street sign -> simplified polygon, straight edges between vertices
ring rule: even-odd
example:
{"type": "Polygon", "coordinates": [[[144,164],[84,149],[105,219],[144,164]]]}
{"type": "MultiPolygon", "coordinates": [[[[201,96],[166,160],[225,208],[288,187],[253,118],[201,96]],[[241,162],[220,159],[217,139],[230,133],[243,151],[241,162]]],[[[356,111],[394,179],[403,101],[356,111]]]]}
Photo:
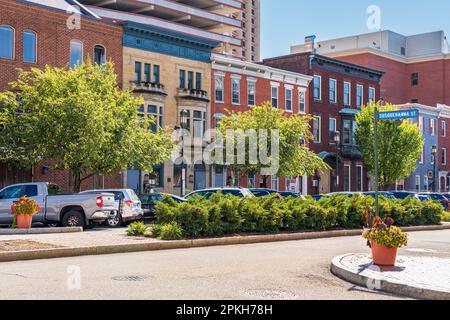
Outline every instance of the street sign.
{"type": "Polygon", "coordinates": [[[379,115],[379,120],[392,120],[403,119],[414,118],[418,118],[419,114],[419,110],[398,110],[400,111],[384,112],[380,112],[379,115]]]}

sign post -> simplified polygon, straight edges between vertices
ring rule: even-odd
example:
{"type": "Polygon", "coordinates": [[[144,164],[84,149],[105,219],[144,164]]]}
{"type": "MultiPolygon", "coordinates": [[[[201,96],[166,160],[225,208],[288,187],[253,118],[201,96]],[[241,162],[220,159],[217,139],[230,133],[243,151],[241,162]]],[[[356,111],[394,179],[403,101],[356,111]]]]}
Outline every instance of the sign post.
{"type": "MultiPolygon", "coordinates": [[[[380,211],[379,202],[379,175],[378,152],[378,125],[379,121],[396,120],[402,119],[419,118],[419,110],[402,110],[387,112],[379,112],[378,108],[379,107],[375,106],[374,115],[374,152],[375,164],[374,168],[375,178],[375,198],[376,216],[379,216],[380,211]]],[[[372,227],[372,218],[369,214],[369,226],[372,227]]]]}

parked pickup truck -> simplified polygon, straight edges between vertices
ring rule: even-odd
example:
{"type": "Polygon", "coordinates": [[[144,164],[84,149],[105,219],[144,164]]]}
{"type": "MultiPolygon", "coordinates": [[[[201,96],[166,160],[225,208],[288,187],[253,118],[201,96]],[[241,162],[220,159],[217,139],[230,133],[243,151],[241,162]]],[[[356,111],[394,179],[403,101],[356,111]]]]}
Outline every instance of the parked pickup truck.
{"type": "Polygon", "coordinates": [[[47,183],[22,183],[8,186],[0,191],[0,225],[11,225],[13,222],[13,217],[10,212],[11,205],[21,197],[26,196],[36,201],[40,208],[40,212],[33,216],[33,222],[40,222],[46,224],[58,224],[64,226],[88,226],[96,222],[100,223],[117,214],[114,204],[114,195],[110,193],[78,194],[63,195],[59,194],[59,186],[47,183]]]}

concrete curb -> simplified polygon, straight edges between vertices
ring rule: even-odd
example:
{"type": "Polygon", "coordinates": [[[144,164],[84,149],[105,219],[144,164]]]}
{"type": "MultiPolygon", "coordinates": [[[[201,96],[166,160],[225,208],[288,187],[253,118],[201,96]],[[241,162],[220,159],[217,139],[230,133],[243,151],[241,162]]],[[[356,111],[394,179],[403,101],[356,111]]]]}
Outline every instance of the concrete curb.
{"type": "Polygon", "coordinates": [[[374,279],[355,272],[341,263],[341,259],[354,254],[349,254],[336,257],[332,260],[331,267],[331,272],[336,276],[345,281],[364,287],[371,289],[370,286],[376,281],[376,290],[383,291],[389,293],[412,298],[422,300],[450,300],[450,292],[439,291],[425,288],[423,288],[386,280],[374,279]]]}
{"type": "Polygon", "coordinates": [[[3,235],[13,235],[34,234],[45,234],[66,233],[70,233],[83,232],[83,228],[81,227],[57,227],[53,228],[42,228],[20,229],[0,229],[0,236],[3,235]]]}
{"type": "MultiPolygon", "coordinates": [[[[70,257],[89,255],[97,255],[151,251],[181,249],[205,247],[263,243],[289,241],[307,240],[327,238],[354,236],[362,236],[362,230],[339,230],[337,231],[311,232],[283,234],[259,235],[204,239],[169,241],[159,241],[140,243],[112,245],[85,247],[74,247],[47,249],[28,251],[0,252],[0,262],[9,262],[13,261],[43,259],[70,257]]],[[[450,229],[450,225],[425,226],[404,228],[402,229],[409,232],[418,231],[446,230],[450,229]]]]}

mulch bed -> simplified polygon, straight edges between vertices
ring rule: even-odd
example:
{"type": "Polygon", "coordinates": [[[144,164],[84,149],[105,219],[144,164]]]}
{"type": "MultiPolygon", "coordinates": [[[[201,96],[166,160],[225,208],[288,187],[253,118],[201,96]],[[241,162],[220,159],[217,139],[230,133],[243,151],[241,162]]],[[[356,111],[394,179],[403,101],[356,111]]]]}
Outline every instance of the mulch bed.
{"type": "Polygon", "coordinates": [[[0,252],[24,251],[44,249],[48,249],[61,248],[61,246],[54,245],[35,241],[27,240],[9,240],[7,241],[0,241],[0,252]]]}

